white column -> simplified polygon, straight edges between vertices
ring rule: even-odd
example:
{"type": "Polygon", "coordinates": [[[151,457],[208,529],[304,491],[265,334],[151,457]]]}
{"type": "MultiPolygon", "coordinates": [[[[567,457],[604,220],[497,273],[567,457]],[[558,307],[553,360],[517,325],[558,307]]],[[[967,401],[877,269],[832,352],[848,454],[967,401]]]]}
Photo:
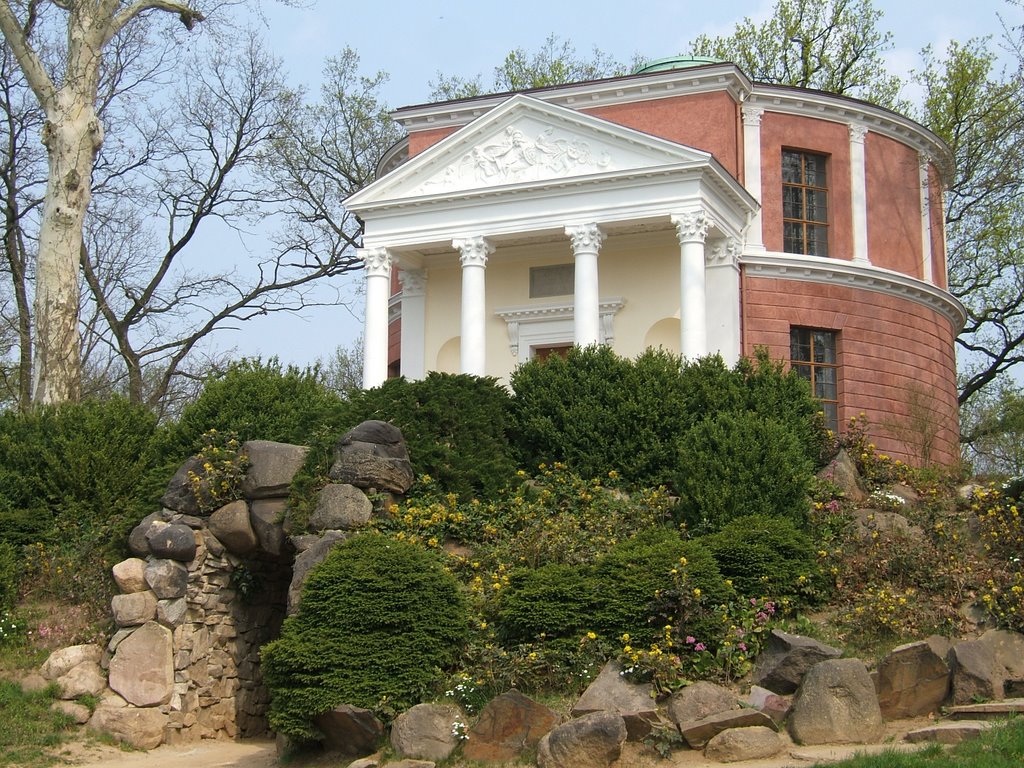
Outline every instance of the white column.
{"type": "Polygon", "coordinates": [[[707,334],[705,286],[705,240],[709,225],[708,218],[704,209],[672,216],[671,220],[676,226],[680,245],[681,337],[681,353],[684,358],[692,360],[707,354],[707,334]]]}
{"type": "Polygon", "coordinates": [[[461,254],[460,261],[462,268],[461,343],[461,372],[479,376],[485,375],[486,365],[485,331],[486,313],[485,290],[485,268],[488,257],[494,250],[493,246],[481,236],[453,240],[453,245],[461,254]]]}
{"type": "Polygon", "coordinates": [[[850,150],[851,198],[853,233],[853,262],[869,263],[868,246],[868,224],[866,190],[865,139],[868,130],[866,126],[859,124],[849,124],[850,150]]]}
{"type": "Polygon", "coordinates": [[[601,342],[600,325],[598,262],[598,254],[605,236],[599,227],[593,223],[574,226],[567,226],[564,231],[571,239],[575,262],[574,271],[574,343],[579,346],[595,345],[601,342]]]}
{"type": "Polygon", "coordinates": [[[366,389],[382,385],[388,377],[388,311],[392,258],[387,249],[383,247],[360,249],[359,253],[364,262],[366,273],[366,301],[364,327],[363,385],[366,389]]]}
{"type": "Polygon", "coordinates": [[[930,283],[934,282],[933,267],[933,259],[931,235],[931,194],[929,176],[929,157],[924,153],[919,153],[919,170],[921,205],[922,266],[921,276],[923,280],[930,283]]]}
{"type": "Polygon", "coordinates": [[[409,380],[419,380],[425,377],[425,333],[426,305],[425,301],[426,271],[421,269],[403,269],[398,273],[402,289],[401,303],[401,374],[409,380]]]}
{"type": "Polygon", "coordinates": [[[760,205],[753,215],[746,234],[746,246],[748,250],[764,251],[762,219],[760,204],[762,199],[762,159],[760,135],[761,120],[764,113],[763,107],[743,106],[742,110],[744,161],[744,187],[760,205]]]}

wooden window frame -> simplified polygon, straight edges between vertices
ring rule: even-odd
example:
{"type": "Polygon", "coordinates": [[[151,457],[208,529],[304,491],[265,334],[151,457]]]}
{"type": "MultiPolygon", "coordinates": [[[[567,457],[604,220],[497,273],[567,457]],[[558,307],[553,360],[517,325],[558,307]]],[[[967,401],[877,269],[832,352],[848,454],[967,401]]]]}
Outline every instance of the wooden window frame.
{"type": "Polygon", "coordinates": [[[829,253],[829,190],[828,183],[830,172],[828,155],[796,149],[784,148],[782,152],[783,164],[782,182],[783,192],[783,252],[826,257],[829,253]],[[785,162],[787,154],[799,158],[801,182],[785,181],[785,162]],[[797,190],[799,195],[800,216],[787,215],[787,190],[797,190]],[[808,162],[811,157],[820,163],[820,183],[813,183],[807,170],[808,162]],[[813,218],[813,213],[809,213],[809,202],[817,200],[824,209],[823,218],[813,218]],[[787,238],[787,227],[796,227],[799,231],[799,238],[787,238]]]}
{"type": "Polygon", "coordinates": [[[825,415],[825,427],[834,433],[838,432],[840,421],[840,387],[841,365],[839,353],[840,340],[838,331],[832,329],[797,326],[790,326],[790,348],[789,367],[810,382],[813,397],[824,406],[822,410],[825,415]],[[819,371],[831,370],[832,385],[835,389],[834,398],[820,396],[818,387],[819,371]],[[816,335],[825,334],[831,341],[830,347],[823,356],[818,354],[816,335]],[[797,334],[807,334],[807,359],[798,358],[795,353],[802,341],[797,339],[797,334]],[[822,356],[825,360],[816,360],[822,356]],[[834,362],[826,361],[830,357],[834,362]]]}

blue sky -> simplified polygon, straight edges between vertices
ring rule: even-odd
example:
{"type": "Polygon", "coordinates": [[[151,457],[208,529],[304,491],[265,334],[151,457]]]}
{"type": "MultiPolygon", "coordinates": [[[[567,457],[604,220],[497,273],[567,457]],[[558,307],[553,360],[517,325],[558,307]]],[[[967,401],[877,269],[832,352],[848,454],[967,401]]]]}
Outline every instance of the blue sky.
{"type": "MultiPolygon", "coordinates": [[[[488,0],[452,0],[442,3],[407,0],[343,3],[338,0],[320,0],[300,9],[267,2],[265,9],[267,43],[283,63],[293,83],[316,93],[324,60],[349,45],[359,52],[364,73],[384,70],[390,77],[383,95],[395,107],[425,102],[438,72],[469,77],[482,73],[486,83],[494,67],[514,48],[536,51],[552,33],[571,42],[581,55],[596,48],[618,60],[629,61],[638,53],[651,60],[686,52],[689,41],[700,34],[728,34],[746,15],[756,20],[769,17],[775,0],[744,2],[721,0],[711,3],[653,0],[642,3],[602,0],[492,2],[488,0]]],[[[1000,13],[1011,25],[1024,22],[1024,10],[1003,0],[875,0],[875,6],[884,12],[879,28],[891,31],[893,48],[886,56],[891,71],[905,74],[917,64],[921,47],[930,44],[941,50],[951,41],[1001,33],[1000,13]]],[[[351,311],[341,308],[319,309],[301,317],[278,315],[242,326],[241,332],[219,336],[220,347],[235,347],[238,355],[278,356],[284,362],[306,364],[331,354],[338,344],[350,346],[361,333],[359,298],[354,296],[351,311]]]]}

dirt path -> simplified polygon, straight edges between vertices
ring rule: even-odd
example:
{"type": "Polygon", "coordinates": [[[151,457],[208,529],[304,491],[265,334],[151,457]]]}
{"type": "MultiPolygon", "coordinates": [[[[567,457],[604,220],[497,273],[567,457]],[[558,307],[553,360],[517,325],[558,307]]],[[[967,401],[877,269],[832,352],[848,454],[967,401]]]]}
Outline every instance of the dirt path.
{"type": "Polygon", "coordinates": [[[269,740],[248,740],[239,742],[225,741],[204,741],[199,743],[179,746],[163,746],[148,752],[126,752],[114,747],[96,744],[76,743],[60,754],[74,764],[102,768],[278,768],[277,755],[274,742],[269,740]]]}

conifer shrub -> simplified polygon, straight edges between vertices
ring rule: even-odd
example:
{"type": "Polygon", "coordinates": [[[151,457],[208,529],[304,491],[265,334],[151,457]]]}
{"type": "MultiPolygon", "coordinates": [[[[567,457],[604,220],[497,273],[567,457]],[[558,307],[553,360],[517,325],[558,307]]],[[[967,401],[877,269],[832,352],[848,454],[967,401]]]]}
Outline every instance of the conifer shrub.
{"type": "Polygon", "coordinates": [[[732,581],[737,592],[744,597],[790,598],[800,603],[823,587],[823,580],[811,538],[794,524],[789,518],[760,515],[743,515],[725,524],[717,533],[702,537],[698,540],[713,556],[723,576],[732,581]]]}
{"type": "Polygon", "coordinates": [[[551,563],[536,568],[515,570],[511,575],[509,585],[500,599],[498,634],[504,645],[533,642],[542,637],[553,639],[578,637],[591,630],[596,607],[594,603],[596,590],[592,569],[585,566],[551,563]]]}
{"type": "Polygon", "coordinates": [[[347,429],[368,419],[388,421],[400,429],[406,442],[415,474],[431,476],[444,491],[455,493],[464,498],[478,497],[487,499],[496,497],[514,475],[516,467],[506,433],[510,404],[509,393],[494,378],[431,372],[423,380],[413,381],[402,378],[390,379],[381,386],[352,395],[346,409],[347,429]]]}
{"type": "Polygon", "coordinates": [[[19,556],[17,548],[9,542],[0,540],[0,612],[7,611],[13,607],[17,599],[20,576],[19,571],[19,556]]]}
{"type": "Polygon", "coordinates": [[[790,424],[770,416],[748,411],[725,411],[705,418],[680,438],[675,486],[679,495],[679,511],[687,525],[696,533],[713,533],[735,518],[751,514],[790,518],[798,527],[805,525],[808,510],[807,493],[814,466],[800,437],[790,424]]]}
{"type": "Polygon", "coordinates": [[[444,678],[444,671],[452,665],[468,636],[469,618],[456,581],[442,566],[436,556],[422,547],[366,532],[341,543],[309,574],[297,614],[285,620],[279,638],[262,648],[262,668],[271,696],[269,716],[273,729],[300,741],[317,740],[320,735],[310,720],[317,715],[343,703],[370,709],[405,708],[425,699],[444,678]]]}

